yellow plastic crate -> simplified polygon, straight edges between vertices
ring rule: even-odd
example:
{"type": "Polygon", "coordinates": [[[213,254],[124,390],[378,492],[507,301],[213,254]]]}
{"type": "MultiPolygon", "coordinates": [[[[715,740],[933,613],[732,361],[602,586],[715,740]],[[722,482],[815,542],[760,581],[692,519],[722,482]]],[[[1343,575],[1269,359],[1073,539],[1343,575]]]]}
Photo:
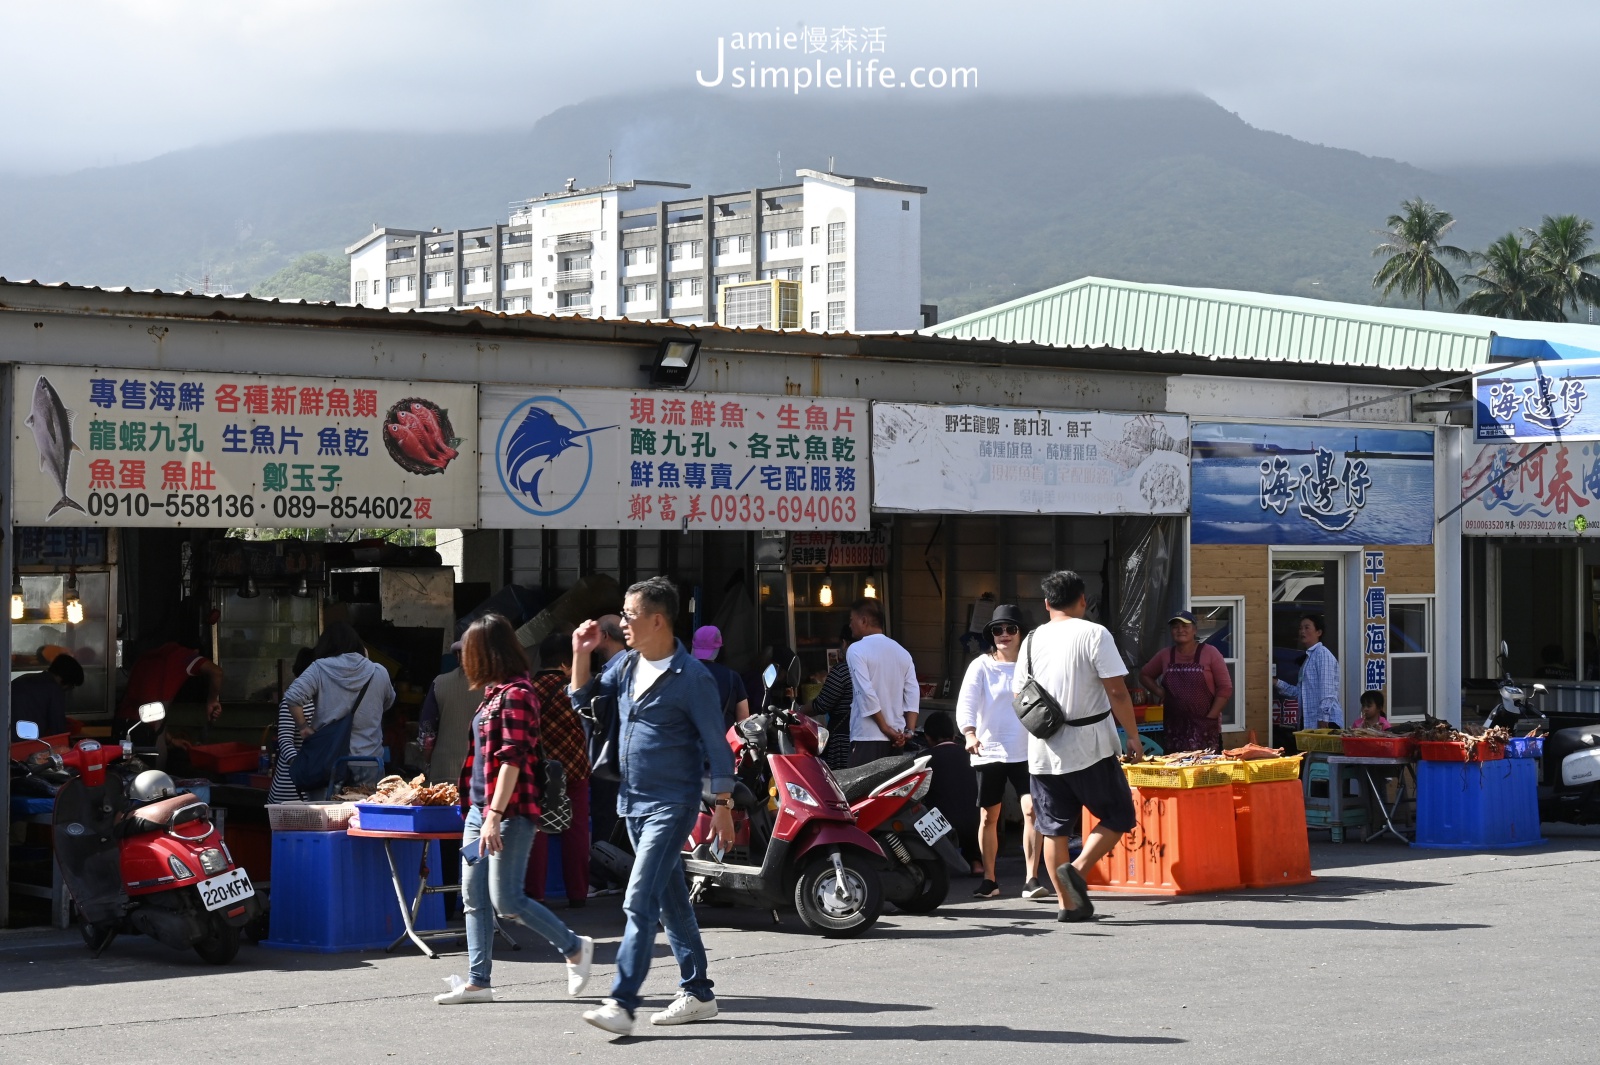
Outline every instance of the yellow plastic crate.
{"type": "Polygon", "coordinates": [[[1295,755],[1288,757],[1239,761],[1234,764],[1232,782],[1242,784],[1299,779],[1302,755],[1295,755]]]}
{"type": "Polygon", "coordinates": [[[1123,766],[1130,786],[1146,788],[1184,789],[1232,784],[1235,763],[1227,760],[1194,765],[1172,766],[1153,761],[1123,766]]]}
{"type": "Polygon", "coordinates": [[[1343,754],[1343,736],[1338,730],[1322,729],[1320,730],[1301,730],[1294,733],[1297,749],[1302,752],[1311,753],[1343,754]]]}

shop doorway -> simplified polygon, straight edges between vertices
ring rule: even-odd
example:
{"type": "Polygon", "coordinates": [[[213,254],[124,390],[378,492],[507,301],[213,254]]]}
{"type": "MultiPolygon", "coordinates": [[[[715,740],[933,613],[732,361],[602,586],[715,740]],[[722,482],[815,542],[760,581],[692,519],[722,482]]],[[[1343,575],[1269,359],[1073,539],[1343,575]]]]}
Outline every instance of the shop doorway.
{"type": "Polygon", "coordinates": [[[1274,554],[1272,562],[1271,625],[1272,664],[1276,678],[1291,684],[1297,683],[1305,652],[1300,643],[1299,627],[1302,617],[1309,614],[1321,614],[1326,624],[1322,642],[1344,665],[1340,639],[1343,629],[1342,594],[1345,563],[1340,555],[1294,557],[1274,554]]]}

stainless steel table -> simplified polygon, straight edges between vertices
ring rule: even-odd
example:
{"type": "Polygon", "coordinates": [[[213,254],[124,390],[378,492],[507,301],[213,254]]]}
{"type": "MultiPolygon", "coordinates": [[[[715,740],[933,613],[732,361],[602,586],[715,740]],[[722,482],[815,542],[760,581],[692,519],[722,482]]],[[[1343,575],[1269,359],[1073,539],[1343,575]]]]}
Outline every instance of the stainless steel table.
{"type": "Polygon", "coordinates": [[[1342,814],[1345,797],[1343,788],[1344,770],[1348,767],[1358,771],[1383,819],[1383,825],[1367,833],[1362,842],[1371,842],[1389,833],[1404,843],[1412,842],[1394,822],[1401,805],[1407,802],[1416,803],[1414,782],[1408,793],[1405,776],[1414,763],[1410,758],[1371,757],[1327,755],[1326,760],[1329,767],[1329,825],[1343,827],[1342,814]],[[1378,786],[1377,777],[1399,776],[1400,782],[1394,802],[1386,802],[1383,790],[1378,786]]]}

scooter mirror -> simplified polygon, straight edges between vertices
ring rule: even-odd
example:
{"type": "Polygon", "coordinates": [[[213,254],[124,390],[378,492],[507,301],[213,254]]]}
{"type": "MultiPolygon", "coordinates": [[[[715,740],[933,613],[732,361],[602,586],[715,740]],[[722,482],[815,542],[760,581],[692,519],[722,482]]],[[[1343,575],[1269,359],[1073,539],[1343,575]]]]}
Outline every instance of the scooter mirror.
{"type": "Polygon", "coordinates": [[[775,665],[769,664],[762,673],[762,680],[764,689],[770,690],[775,684],[778,676],[777,670],[775,665]]]}
{"type": "Polygon", "coordinates": [[[1499,645],[1499,657],[1503,660],[1509,657],[1509,647],[1506,641],[1502,640],[1499,645]]]}
{"type": "Polygon", "coordinates": [[[15,730],[19,739],[26,740],[38,740],[40,736],[40,729],[38,723],[30,720],[18,720],[15,725],[15,730]]]}
{"type": "Polygon", "coordinates": [[[788,682],[790,687],[798,689],[803,677],[803,666],[797,655],[791,661],[788,667],[788,682]]]}
{"type": "Polygon", "coordinates": [[[160,702],[152,702],[140,705],[138,712],[139,720],[144,724],[151,725],[162,721],[166,718],[165,705],[160,702]]]}

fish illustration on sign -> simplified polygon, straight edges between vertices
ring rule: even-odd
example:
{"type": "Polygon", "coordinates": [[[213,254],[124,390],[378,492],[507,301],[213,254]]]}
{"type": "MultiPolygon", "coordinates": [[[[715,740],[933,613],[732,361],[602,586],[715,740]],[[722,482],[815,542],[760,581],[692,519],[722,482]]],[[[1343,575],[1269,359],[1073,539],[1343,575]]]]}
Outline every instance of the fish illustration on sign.
{"type": "Polygon", "coordinates": [[[75,413],[66,408],[53,385],[42,375],[37,379],[33,392],[30,414],[23,423],[30,428],[40,456],[40,469],[51,477],[61,496],[47,514],[47,520],[66,508],[85,513],[84,507],[69,497],[67,489],[72,452],[82,450],[72,439],[72,421],[75,413]]]}
{"type": "Polygon", "coordinates": [[[579,438],[618,426],[614,425],[582,429],[572,429],[560,424],[551,412],[538,406],[530,406],[524,418],[511,435],[504,458],[507,481],[517,491],[530,496],[538,506],[544,506],[540,491],[540,478],[553,461],[567,451],[580,447],[579,438]],[[544,462],[528,476],[526,470],[540,460],[544,462]]]}

